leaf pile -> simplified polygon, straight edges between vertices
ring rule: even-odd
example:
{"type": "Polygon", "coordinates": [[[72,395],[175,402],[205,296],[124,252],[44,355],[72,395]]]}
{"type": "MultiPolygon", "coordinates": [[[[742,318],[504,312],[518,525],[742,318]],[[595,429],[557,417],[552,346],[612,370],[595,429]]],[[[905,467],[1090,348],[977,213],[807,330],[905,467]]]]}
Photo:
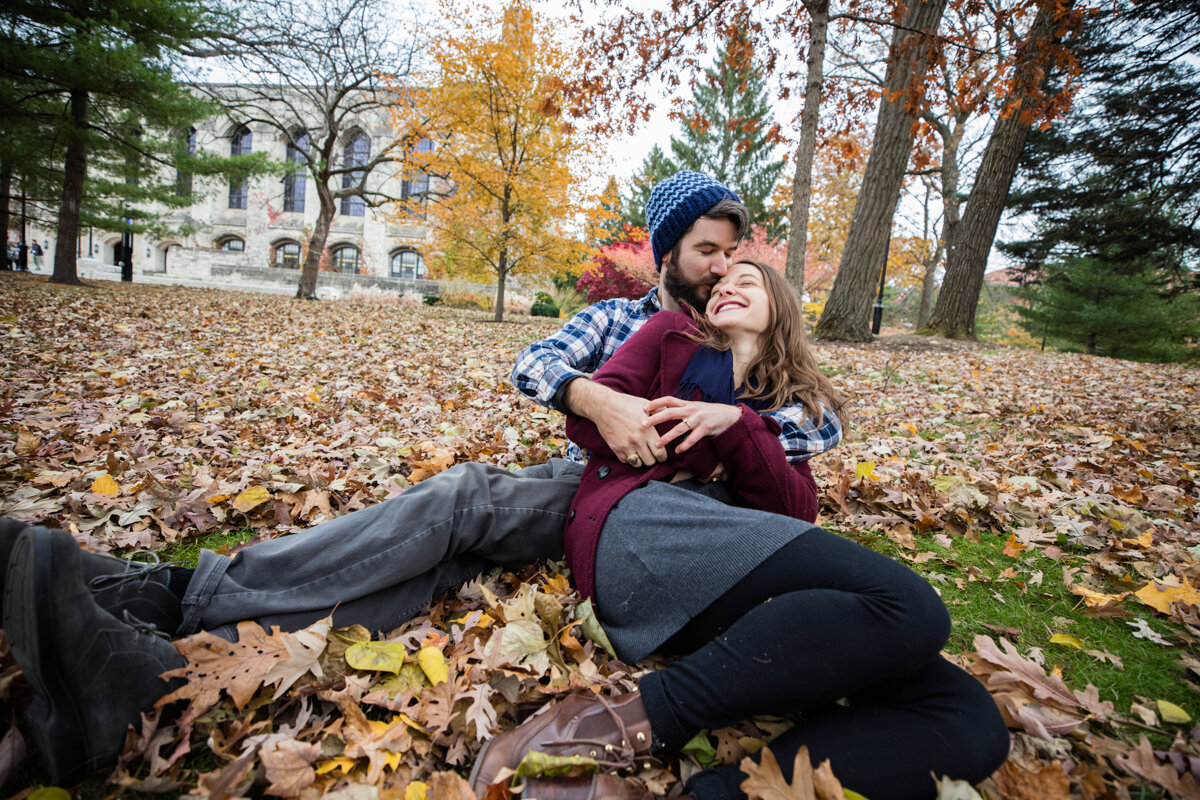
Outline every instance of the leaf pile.
{"type": "MultiPolygon", "coordinates": [[[[960,639],[958,660],[989,687],[1014,731],[1014,755],[983,788],[989,797],[1128,797],[1131,786],[1147,786],[1164,796],[1193,797],[1200,772],[1196,695],[1139,698],[1126,708],[1055,663],[1076,656],[1110,672],[1126,668],[1121,658],[1069,627],[1077,620],[1098,620],[1145,648],[1172,653],[1175,685],[1198,685],[1200,516],[1196,483],[1200,468],[1200,370],[1008,349],[905,347],[883,341],[870,346],[818,346],[821,362],[853,402],[853,433],[838,449],[811,462],[822,490],[822,524],[904,559],[941,589],[956,620],[1001,636],[960,639]],[[978,588],[1023,602],[1049,602],[1056,588],[1074,606],[1032,631],[959,616],[959,594],[978,588]]],[[[12,277],[0,290],[0,329],[7,357],[0,378],[0,513],[64,527],[92,550],[162,549],[214,531],[240,531],[260,537],[284,534],[379,501],[460,461],[477,460],[513,468],[546,460],[563,444],[562,418],[521,398],[507,381],[517,350],[557,325],[539,320],[492,325],[467,312],[365,303],[300,303],[276,297],[135,286],[64,289],[12,277]]],[[[636,684],[637,671],[605,654],[593,618],[552,565],[483,578],[436,602],[427,614],[375,640],[362,629],[330,630],[326,622],[292,635],[244,626],[237,645],[202,635],[178,643],[189,660],[177,698],[186,710],[169,725],[151,718],[131,739],[114,780],[124,787],[234,796],[255,780],[274,796],[419,797],[470,795],[447,768],[467,769],[483,740],[516,722],[521,712],[571,689],[619,693],[636,684]],[[211,750],[202,770],[188,752],[211,750]]],[[[682,764],[638,776],[657,794],[665,794],[693,763],[737,763],[785,726],[782,720],[758,720],[698,738],[682,764]]],[[[945,780],[943,797],[972,790],[945,780]]]]}

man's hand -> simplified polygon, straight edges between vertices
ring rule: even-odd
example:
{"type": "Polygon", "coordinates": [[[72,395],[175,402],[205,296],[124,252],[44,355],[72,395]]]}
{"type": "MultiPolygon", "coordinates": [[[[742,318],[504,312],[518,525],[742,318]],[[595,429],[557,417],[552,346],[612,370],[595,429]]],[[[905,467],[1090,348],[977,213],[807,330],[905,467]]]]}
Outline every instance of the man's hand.
{"type": "Polygon", "coordinates": [[[676,452],[684,452],[703,437],[720,434],[737,421],[741,414],[741,409],[734,405],[696,401],[685,401],[675,397],[666,396],[645,403],[642,408],[648,416],[641,424],[652,431],[655,425],[674,418],[681,421],[665,434],[654,441],[655,447],[661,447],[683,435],[688,434],[685,439],[676,446],[676,452]]]}
{"type": "Polygon", "coordinates": [[[567,408],[573,413],[591,420],[597,427],[599,433],[616,456],[627,463],[636,462],[634,466],[647,466],[667,459],[667,454],[663,445],[654,443],[659,438],[656,431],[643,425],[646,415],[643,409],[646,403],[645,398],[619,392],[585,378],[576,378],[567,386],[564,398],[567,408]]]}

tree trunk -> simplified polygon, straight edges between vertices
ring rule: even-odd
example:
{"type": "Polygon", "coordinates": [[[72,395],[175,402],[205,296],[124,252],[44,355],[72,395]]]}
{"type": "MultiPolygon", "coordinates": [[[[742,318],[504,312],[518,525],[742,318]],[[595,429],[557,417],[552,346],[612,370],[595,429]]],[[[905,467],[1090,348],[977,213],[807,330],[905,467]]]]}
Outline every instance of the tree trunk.
{"type": "MultiPolygon", "coordinates": [[[[934,288],[934,280],[937,268],[942,256],[945,239],[940,237],[934,252],[928,256],[925,262],[918,313],[917,330],[923,329],[927,323],[931,313],[934,288]]],[[[926,193],[923,211],[923,239],[929,241],[931,224],[930,219],[930,205],[932,190],[930,184],[926,183],[926,193]]],[[[949,220],[949,209],[943,200],[944,213],[943,218],[943,231],[946,231],[949,220]]]]}
{"type": "Polygon", "coordinates": [[[1039,82],[1034,77],[1043,67],[1037,62],[1037,55],[1054,36],[1053,3],[1041,7],[1024,42],[1015,72],[1016,95],[1011,97],[1007,112],[997,122],[987,145],[961,222],[956,228],[948,248],[946,275],[926,332],[949,338],[975,338],[975,317],[988,258],[1016,169],[1033,120],[1022,120],[1022,100],[1044,87],[1048,71],[1039,82]]]}
{"type": "Polygon", "coordinates": [[[932,44],[931,35],[935,33],[945,8],[946,0],[917,0],[907,8],[901,25],[894,33],[873,143],[853,214],[839,270],[823,313],[813,333],[819,338],[850,341],[869,341],[871,305],[881,265],[885,262],[892,222],[913,143],[915,117],[910,88],[924,86],[932,44]]]}
{"type": "Polygon", "coordinates": [[[812,170],[823,83],[823,64],[829,18],[829,0],[815,0],[804,3],[811,17],[804,106],[802,112],[800,138],[797,147],[785,275],[799,296],[803,297],[805,278],[807,230],[809,221],[812,187],[812,170]]]}
{"type": "Polygon", "coordinates": [[[76,252],[82,201],[87,165],[86,138],[89,96],[85,90],[72,89],[70,93],[69,108],[71,117],[64,168],[64,176],[59,215],[53,272],[49,282],[76,285],[81,283],[78,277],[76,252]]]}
{"type": "Polygon", "coordinates": [[[508,270],[507,265],[507,250],[502,250],[500,254],[499,261],[497,288],[495,299],[495,309],[493,319],[494,322],[502,322],[504,314],[505,288],[507,274],[508,270]]]}
{"type": "Polygon", "coordinates": [[[7,269],[8,264],[7,257],[8,235],[10,220],[10,213],[9,209],[12,180],[12,166],[6,163],[0,166],[0,230],[3,230],[6,246],[3,264],[0,269],[7,269]]]}
{"type": "Polygon", "coordinates": [[[323,181],[316,181],[320,205],[318,216],[308,246],[299,281],[296,299],[315,299],[318,273],[321,259],[324,252],[329,232],[336,208],[336,199],[323,181]]]}

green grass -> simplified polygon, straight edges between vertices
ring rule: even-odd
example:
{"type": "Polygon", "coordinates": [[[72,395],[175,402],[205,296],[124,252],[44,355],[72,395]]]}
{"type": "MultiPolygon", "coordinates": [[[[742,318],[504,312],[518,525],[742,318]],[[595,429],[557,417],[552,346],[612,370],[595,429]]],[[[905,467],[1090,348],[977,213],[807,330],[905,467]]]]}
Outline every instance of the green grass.
{"type": "Polygon", "coordinates": [[[220,531],[188,538],[180,542],[170,543],[157,552],[161,560],[180,563],[182,565],[194,568],[197,564],[201,551],[207,549],[222,552],[252,539],[256,533],[251,529],[232,531],[220,531]]]}
{"type": "MultiPolygon", "coordinates": [[[[1059,666],[1069,688],[1083,690],[1090,682],[1098,688],[1101,699],[1114,702],[1116,714],[1131,719],[1130,705],[1138,701],[1153,706],[1156,700],[1167,700],[1183,708],[1195,720],[1200,717],[1200,699],[1184,679],[1184,669],[1179,661],[1180,645],[1164,646],[1136,637],[1128,623],[1140,618],[1169,642],[1181,630],[1130,596],[1120,603],[1128,617],[1099,617],[1088,615],[1080,597],[1072,594],[1063,582],[1062,567],[1083,565],[1084,555],[1070,553],[1056,561],[1032,549],[1012,558],[1002,552],[1005,540],[986,532],[977,541],[954,535],[950,549],[939,545],[931,534],[916,535],[917,549],[908,551],[881,533],[838,532],[904,563],[936,585],[952,617],[952,633],[946,649],[957,653],[974,651],[973,638],[981,634],[997,639],[1002,635],[985,627],[984,623],[1019,630],[1016,646],[1026,656],[1032,646],[1042,648],[1046,670],[1059,666]],[[1082,641],[1084,650],[1049,642],[1052,635],[1062,633],[1082,641]],[[1099,650],[1116,656],[1123,662],[1124,670],[1087,654],[1085,650],[1099,650]],[[908,559],[927,551],[936,555],[920,564],[908,559]],[[998,577],[1011,567],[1018,574],[1012,579],[998,577]],[[1031,583],[1038,572],[1042,575],[1040,585],[1031,583]]],[[[1144,582],[1139,580],[1129,585],[1111,585],[1111,592],[1128,591],[1144,582]]],[[[1169,739],[1150,735],[1155,746],[1167,746],[1169,739]]]]}

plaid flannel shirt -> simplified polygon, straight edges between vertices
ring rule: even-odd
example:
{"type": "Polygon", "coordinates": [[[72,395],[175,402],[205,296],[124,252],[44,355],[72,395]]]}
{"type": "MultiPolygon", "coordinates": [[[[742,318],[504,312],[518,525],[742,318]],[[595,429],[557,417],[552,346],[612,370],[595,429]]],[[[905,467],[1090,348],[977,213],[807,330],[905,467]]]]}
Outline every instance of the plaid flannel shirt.
{"type": "MultiPolygon", "coordinates": [[[[585,377],[594,372],[655,313],[662,309],[657,286],[640,300],[614,299],[598,302],[577,313],[570,321],[551,336],[533,343],[520,353],[510,378],[518,390],[544,406],[565,412],[561,397],[567,384],[576,377],[585,377]]],[[[776,421],[782,429],[779,437],[789,462],[804,461],[837,445],[844,436],[838,417],[825,410],[819,424],[810,419],[803,406],[795,405],[764,414],[776,421]]],[[[585,461],[584,452],[572,441],[564,457],[578,461],[585,461]]]]}

